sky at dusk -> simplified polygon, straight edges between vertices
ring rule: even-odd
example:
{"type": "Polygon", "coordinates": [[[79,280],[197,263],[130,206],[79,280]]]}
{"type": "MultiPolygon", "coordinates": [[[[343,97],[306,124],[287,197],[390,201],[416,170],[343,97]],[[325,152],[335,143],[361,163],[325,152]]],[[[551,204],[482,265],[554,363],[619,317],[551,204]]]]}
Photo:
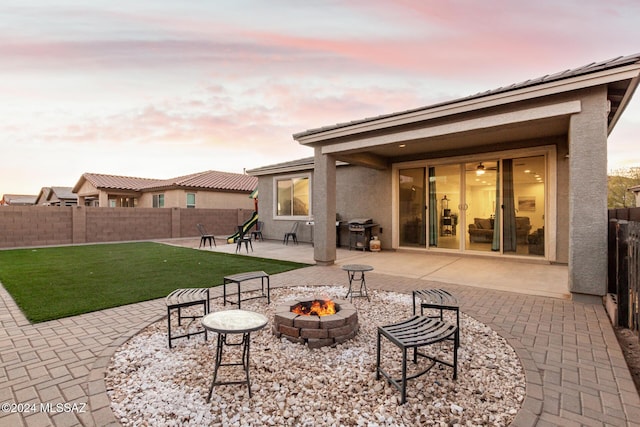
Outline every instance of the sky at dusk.
{"type": "MultiPolygon", "coordinates": [[[[235,172],[314,155],[292,139],[292,134],[317,127],[426,106],[599,61],[640,52],[640,0],[539,0],[532,2],[513,0],[388,0],[317,1],[313,0],[183,0],[2,0],[0,6],[0,194],[36,194],[45,186],[74,186],[84,172],[152,178],[170,178],[208,170],[235,172]]],[[[609,171],[640,165],[640,95],[638,91],[609,138],[609,171]]]]}

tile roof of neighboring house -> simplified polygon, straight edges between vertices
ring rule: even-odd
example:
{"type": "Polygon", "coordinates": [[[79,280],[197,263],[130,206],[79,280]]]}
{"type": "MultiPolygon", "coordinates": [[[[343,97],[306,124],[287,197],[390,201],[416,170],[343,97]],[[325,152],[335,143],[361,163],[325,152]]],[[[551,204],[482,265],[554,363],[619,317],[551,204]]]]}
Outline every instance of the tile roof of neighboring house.
{"type": "Polygon", "coordinates": [[[8,194],[4,194],[2,200],[8,205],[33,205],[38,195],[24,195],[8,194]]]}
{"type": "Polygon", "coordinates": [[[155,184],[151,184],[146,188],[163,188],[168,187],[195,188],[212,189],[226,191],[246,191],[251,192],[257,187],[257,178],[252,176],[241,174],[216,171],[206,171],[161,181],[155,184]]]}
{"type": "Polygon", "coordinates": [[[491,90],[479,93],[469,96],[422,107],[378,116],[311,129],[297,133],[293,135],[294,139],[354,125],[375,121],[396,116],[429,110],[434,108],[486,97],[493,95],[526,88],[534,86],[594,73],[605,70],[637,63],[640,61],[640,53],[632,55],[618,57],[597,63],[595,62],[579,67],[532,79],[491,90]]]}
{"type": "Polygon", "coordinates": [[[43,187],[37,197],[35,203],[38,204],[45,204],[52,199],[54,194],[58,200],[77,200],[77,195],[73,193],[72,187],[65,187],[55,186],[53,187],[43,187]]]}
{"type": "Polygon", "coordinates": [[[84,178],[97,188],[126,190],[135,191],[148,191],[156,189],[171,188],[186,188],[231,191],[251,192],[257,187],[257,178],[252,176],[242,174],[214,171],[205,171],[175,178],[167,179],[154,179],[89,173],[85,173],[73,189],[74,193],[78,191],[84,178]]]}
{"type": "MultiPolygon", "coordinates": [[[[81,176],[97,188],[116,189],[139,191],[149,185],[161,181],[156,179],[152,179],[122,176],[90,173],[85,173],[81,176]]],[[[73,190],[77,192],[78,188],[78,184],[73,190]]]]}
{"type": "Polygon", "coordinates": [[[55,186],[51,187],[51,192],[56,195],[58,199],[63,200],[68,199],[75,200],[77,199],[77,195],[72,192],[73,188],[71,187],[66,187],[55,186]]]}

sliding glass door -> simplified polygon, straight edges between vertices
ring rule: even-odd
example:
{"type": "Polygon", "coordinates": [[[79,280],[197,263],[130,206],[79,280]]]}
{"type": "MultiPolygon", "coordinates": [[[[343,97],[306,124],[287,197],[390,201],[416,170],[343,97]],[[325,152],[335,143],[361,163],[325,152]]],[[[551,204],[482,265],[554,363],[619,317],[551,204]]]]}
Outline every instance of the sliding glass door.
{"type": "Polygon", "coordinates": [[[426,171],[424,167],[419,168],[403,169],[399,171],[399,242],[401,246],[408,247],[425,247],[427,221],[425,208],[426,204],[426,171]]]}
{"type": "Polygon", "coordinates": [[[505,173],[504,181],[505,189],[503,197],[504,201],[504,229],[503,252],[520,255],[545,256],[545,200],[547,176],[546,177],[545,156],[532,156],[519,158],[507,159],[503,161],[505,173]]]}
{"type": "Polygon", "coordinates": [[[398,209],[399,227],[399,246],[410,247],[532,256],[545,256],[545,244],[546,156],[539,155],[528,157],[498,158],[458,163],[399,169],[399,205],[398,209]]]}
{"type": "Polygon", "coordinates": [[[460,165],[455,164],[453,165],[446,165],[429,167],[429,201],[428,205],[429,217],[429,246],[433,248],[460,249],[459,218],[461,206],[460,187],[460,165]]]}
{"type": "Polygon", "coordinates": [[[465,163],[465,185],[464,189],[465,199],[464,209],[465,215],[465,223],[467,227],[465,235],[465,249],[476,251],[500,251],[500,212],[495,208],[500,206],[499,198],[500,194],[499,190],[500,178],[499,161],[495,160],[465,163]]]}

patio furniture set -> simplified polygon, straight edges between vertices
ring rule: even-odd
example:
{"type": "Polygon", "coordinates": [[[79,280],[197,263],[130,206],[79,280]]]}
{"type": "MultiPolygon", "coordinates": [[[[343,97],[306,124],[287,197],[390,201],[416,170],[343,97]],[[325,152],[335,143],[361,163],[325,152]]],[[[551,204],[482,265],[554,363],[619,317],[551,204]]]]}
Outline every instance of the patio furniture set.
{"type": "MultiPolygon", "coordinates": [[[[242,301],[258,298],[266,298],[270,304],[270,284],[269,275],[263,271],[253,271],[224,277],[223,286],[223,305],[236,303],[239,309],[210,312],[210,296],[208,288],[196,288],[178,289],[170,293],[166,298],[169,348],[172,348],[172,340],[204,334],[206,340],[209,331],[217,334],[217,340],[214,373],[207,399],[209,403],[215,385],[246,384],[251,398],[249,367],[250,333],[264,328],[268,323],[268,319],[262,314],[240,309],[242,301]],[[201,319],[202,329],[173,336],[171,329],[171,315],[177,311],[179,326],[184,318],[193,321],[201,319]],[[245,377],[236,381],[218,381],[218,369],[222,366],[242,366],[245,377]],[[257,296],[242,298],[242,283],[259,278],[261,282],[261,293],[257,296]],[[224,346],[239,346],[243,349],[241,361],[231,362],[223,362],[224,346]],[[193,306],[202,306],[202,315],[183,316],[181,309],[193,306]],[[227,285],[235,284],[237,297],[232,300],[228,298],[227,285]],[[229,339],[229,335],[243,335],[238,343],[229,339]]],[[[400,404],[406,403],[407,382],[425,374],[437,364],[452,368],[453,372],[452,378],[457,380],[457,354],[460,341],[459,305],[455,296],[443,289],[426,289],[413,291],[413,313],[411,317],[396,323],[378,327],[377,335],[376,380],[382,376],[401,393],[400,404]],[[382,368],[382,356],[381,349],[383,337],[401,351],[402,355],[401,377],[395,379],[386,368],[382,368]],[[444,341],[452,341],[452,361],[442,360],[418,350],[444,341]],[[431,363],[421,371],[408,376],[407,371],[408,350],[413,350],[412,357],[414,364],[418,364],[418,357],[429,359],[431,363]],[[456,325],[445,321],[442,311],[451,311],[455,315],[456,325]],[[425,310],[436,310],[436,314],[425,315],[425,310]],[[420,313],[416,314],[419,306],[420,313]]],[[[362,297],[370,301],[365,279],[365,272],[372,271],[373,266],[352,264],[341,267],[347,272],[349,287],[345,298],[362,297]]]]}

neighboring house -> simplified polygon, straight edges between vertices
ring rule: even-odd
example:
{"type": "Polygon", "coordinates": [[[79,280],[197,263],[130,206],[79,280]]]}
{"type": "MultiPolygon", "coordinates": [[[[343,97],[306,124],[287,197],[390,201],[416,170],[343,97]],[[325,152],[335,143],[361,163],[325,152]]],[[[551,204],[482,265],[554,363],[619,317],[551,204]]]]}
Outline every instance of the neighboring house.
{"type": "Polygon", "coordinates": [[[255,189],[257,185],[257,178],[248,175],[215,171],[206,171],[176,178],[166,179],[153,179],[86,173],[82,176],[72,190],[78,195],[78,205],[108,207],[143,207],[166,208],[170,207],[187,208],[231,208],[254,209],[254,202],[249,196],[255,189]]]}
{"type": "Polygon", "coordinates": [[[77,195],[72,192],[72,187],[42,187],[40,192],[35,201],[35,205],[56,206],[77,206],[77,195]]]}
{"type": "Polygon", "coordinates": [[[336,240],[335,219],[370,218],[379,225],[372,233],[379,235],[383,248],[489,256],[504,259],[521,259],[567,265],[569,283],[557,285],[587,299],[606,294],[607,284],[607,139],[637,88],[640,71],[640,54],[596,63],[439,104],[310,130],[292,136],[298,143],[314,149],[314,158],[254,169],[247,172],[259,177],[260,213],[268,237],[281,238],[294,221],[313,222],[314,257],[318,264],[333,264],[336,258],[336,240]]]}
{"type": "Polygon", "coordinates": [[[632,187],[631,186],[628,190],[634,194],[635,198],[635,205],[636,207],[640,207],[640,185],[632,187]]]}
{"type": "Polygon", "coordinates": [[[24,195],[4,194],[2,200],[0,200],[0,205],[11,206],[27,206],[34,205],[36,200],[37,196],[33,195],[24,195]]]}

